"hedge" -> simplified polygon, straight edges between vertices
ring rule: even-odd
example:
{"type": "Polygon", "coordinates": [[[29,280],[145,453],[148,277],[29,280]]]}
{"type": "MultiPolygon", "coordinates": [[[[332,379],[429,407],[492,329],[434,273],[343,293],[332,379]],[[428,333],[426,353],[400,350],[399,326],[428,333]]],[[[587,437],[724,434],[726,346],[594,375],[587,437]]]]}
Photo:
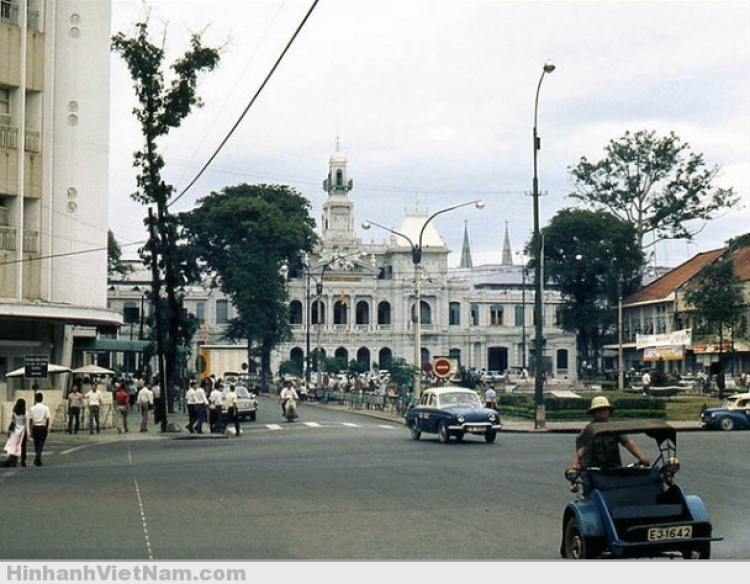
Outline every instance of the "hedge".
{"type": "MultiPolygon", "coordinates": [[[[658,398],[626,398],[610,400],[617,412],[617,418],[622,419],[651,418],[666,419],[666,401],[658,398]]],[[[553,421],[572,421],[587,420],[591,417],[587,412],[590,402],[584,399],[570,399],[546,397],[544,401],[546,419],[553,421]]],[[[534,395],[511,395],[505,394],[498,397],[498,410],[502,415],[527,419],[534,419],[534,395]]]]}

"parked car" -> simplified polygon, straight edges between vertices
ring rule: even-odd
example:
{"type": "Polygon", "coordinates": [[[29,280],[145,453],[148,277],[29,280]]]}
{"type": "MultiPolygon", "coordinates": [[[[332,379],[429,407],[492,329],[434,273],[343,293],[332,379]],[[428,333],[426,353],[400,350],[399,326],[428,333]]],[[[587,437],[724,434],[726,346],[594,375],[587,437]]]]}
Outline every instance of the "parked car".
{"type": "Polygon", "coordinates": [[[497,433],[502,426],[497,410],[485,408],[474,390],[452,386],[448,387],[427,389],[422,394],[418,405],[408,411],[406,415],[406,424],[410,431],[412,439],[419,440],[423,433],[437,433],[439,440],[445,444],[452,436],[459,442],[466,434],[483,435],[486,442],[491,443],[495,441],[497,433]]]}
{"type": "Polygon", "coordinates": [[[482,374],[481,379],[482,382],[490,384],[505,382],[508,378],[507,374],[499,371],[487,371],[482,374]]]}
{"type": "MultiPolygon", "coordinates": [[[[237,398],[238,414],[241,420],[247,418],[252,421],[256,421],[257,413],[259,406],[258,401],[255,395],[249,391],[246,387],[240,386],[236,386],[235,391],[237,398]]],[[[222,408],[224,413],[226,413],[223,405],[226,403],[227,389],[222,392],[222,408]]]]}
{"type": "Polygon", "coordinates": [[[578,498],[566,506],[563,514],[560,553],[563,558],[576,559],[652,557],[672,556],[678,554],[687,559],[710,559],[712,542],[724,539],[712,535],[712,525],[706,508],[700,497],[686,494],[682,487],[675,482],[675,475],[681,466],[676,456],[676,430],[664,421],[649,420],[645,421],[615,421],[595,425],[591,430],[592,449],[620,447],[620,437],[625,435],[633,438],[642,450],[653,462],[652,466],[621,466],[569,468],[565,474],[578,498]]]}
{"type": "Polygon", "coordinates": [[[701,414],[701,425],[703,429],[720,429],[726,431],[730,431],[734,429],[750,429],[750,393],[730,395],[725,401],[722,407],[705,409],[701,414]]]}

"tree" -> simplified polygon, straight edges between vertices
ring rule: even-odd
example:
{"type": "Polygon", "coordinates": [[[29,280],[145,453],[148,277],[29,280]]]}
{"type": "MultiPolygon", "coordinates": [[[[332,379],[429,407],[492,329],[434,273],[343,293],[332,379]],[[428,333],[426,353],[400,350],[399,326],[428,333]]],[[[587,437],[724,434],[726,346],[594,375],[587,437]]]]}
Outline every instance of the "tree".
{"type": "Polygon", "coordinates": [[[124,277],[128,275],[132,271],[132,267],[122,260],[122,250],[111,228],[108,232],[108,273],[109,277],[117,275],[124,277]]]}
{"type": "Polygon", "coordinates": [[[249,354],[257,350],[261,360],[262,382],[266,388],[270,377],[270,357],[272,350],[289,336],[288,301],[284,268],[298,269],[302,264],[302,253],[311,252],[317,239],[310,214],[310,202],[295,191],[286,186],[241,184],[224,188],[221,192],[214,192],[199,200],[196,209],[179,216],[195,254],[213,276],[213,281],[231,301],[237,312],[237,317],[232,319],[228,332],[230,338],[247,340],[249,354]]]}
{"type": "MultiPolygon", "coordinates": [[[[172,404],[171,394],[177,378],[179,347],[187,345],[195,330],[195,322],[186,316],[183,306],[182,290],[186,284],[196,281],[198,275],[197,264],[180,245],[179,228],[168,208],[174,189],[162,179],[161,172],[164,166],[164,159],[158,152],[157,140],[181,125],[183,120],[199,102],[196,91],[197,77],[200,72],[213,70],[219,62],[219,53],[214,49],[203,47],[199,35],[192,36],[190,49],[170,67],[175,76],[167,87],[162,70],[165,49],[152,44],[148,37],[148,22],[136,24],[136,35],[130,39],[119,33],[112,38],[112,50],[122,57],[129,70],[139,104],[134,110],[144,138],[144,148],[134,154],[134,166],[139,169],[137,180],[138,191],[130,195],[137,201],[148,207],[148,216],[144,221],[149,233],[148,241],[139,252],[145,264],[152,271],[151,300],[154,310],[154,322],[161,383],[167,399],[159,402],[172,404]]],[[[156,411],[156,418],[161,421],[162,430],[166,430],[166,416],[164,411],[156,411]]]]}
{"type": "Polygon", "coordinates": [[[604,211],[593,211],[577,209],[563,209],[557,213],[542,231],[543,243],[544,279],[552,281],[560,290],[563,300],[560,310],[560,324],[563,329],[576,334],[581,359],[593,364],[598,363],[602,344],[606,334],[611,331],[616,322],[615,311],[619,298],[632,293],[639,287],[643,255],[637,243],[637,235],[633,226],[604,211]]]}
{"type": "Polygon", "coordinates": [[[719,359],[718,384],[720,395],[723,399],[724,381],[723,347],[726,331],[734,339],[742,324],[742,317],[746,309],[742,283],[735,271],[732,249],[727,254],[715,261],[706,265],[689,285],[685,293],[685,302],[696,310],[697,321],[703,332],[719,336],[719,359]]]}
{"type": "Polygon", "coordinates": [[[632,223],[636,227],[638,246],[645,251],[657,241],[668,239],[685,239],[690,241],[716,213],[737,203],[739,199],[731,188],[721,189],[712,184],[719,171],[719,167],[706,168],[702,154],[696,154],[673,133],[659,138],[655,132],[640,131],[633,134],[627,132],[619,140],[612,140],[606,148],[606,157],[594,164],[583,156],[575,167],[569,169],[576,189],[570,196],[596,208],[605,209],[622,220],[632,223]],[[645,243],[648,234],[654,234],[653,242],[645,243]]]}
{"type": "Polygon", "coordinates": [[[409,386],[413,383],[415,375],[419,374],[419,368],[402,358],[398,357],[390,360],[387,367],[390,376],[390,380],[399,388],[409,386]]]}

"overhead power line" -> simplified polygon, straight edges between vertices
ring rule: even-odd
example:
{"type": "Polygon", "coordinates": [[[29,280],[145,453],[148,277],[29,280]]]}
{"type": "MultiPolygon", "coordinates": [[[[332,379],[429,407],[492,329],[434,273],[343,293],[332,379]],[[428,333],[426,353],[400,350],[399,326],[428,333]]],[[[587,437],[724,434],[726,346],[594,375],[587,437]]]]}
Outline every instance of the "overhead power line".
{"type": "Polygon", "coordinates": [[[233,134],[268,83],[283,59],[319,2],[319,0],[314,0],[308,11],[290,39],[282,52],[258,89],[236,122],[211,156],[196,175],[190,182],[167,206],[171,206],[184,196],[200,178],[220,152],[233,134]]]}

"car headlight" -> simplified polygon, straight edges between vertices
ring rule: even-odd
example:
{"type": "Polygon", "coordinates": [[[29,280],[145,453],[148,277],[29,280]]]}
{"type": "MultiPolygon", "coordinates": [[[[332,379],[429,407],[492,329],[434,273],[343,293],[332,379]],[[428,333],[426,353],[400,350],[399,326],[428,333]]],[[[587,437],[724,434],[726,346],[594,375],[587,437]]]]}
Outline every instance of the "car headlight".
{"type": "Polygon", "coordinates": [[[491,422],[495,422],[496,420],[496,415],[494,414],[490,414],[489,417],[489,419],[491,422]]]}
{"type": "Polygon", "coordinates": [[[457,417],[457,421],[462,424],[463,424],[465,420],[465,416],[463,415],[458,415],[457,417]]]}

